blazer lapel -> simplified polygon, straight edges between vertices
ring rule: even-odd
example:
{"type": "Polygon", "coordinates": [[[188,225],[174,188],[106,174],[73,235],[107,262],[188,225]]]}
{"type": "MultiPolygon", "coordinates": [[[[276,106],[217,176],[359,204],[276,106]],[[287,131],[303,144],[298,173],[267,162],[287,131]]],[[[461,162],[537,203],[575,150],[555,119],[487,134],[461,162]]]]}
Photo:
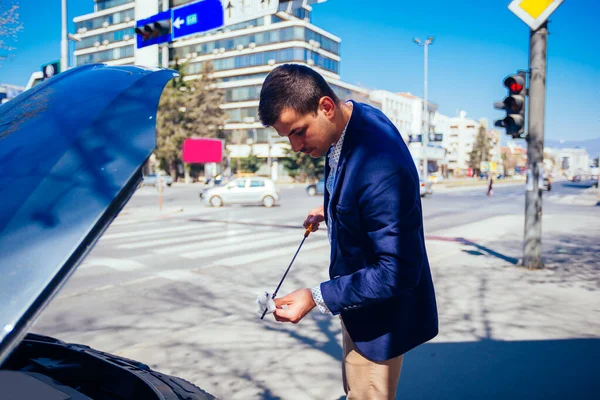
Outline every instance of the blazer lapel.
{"type": "MultiPolygon", "coordinates": [[[[329,158],[328,156],[331,150],[329,150],[326,155],[325,162],[325,180],[324,201],[324,214],[326,225],[328,222],[328,204],[329,206],[330,197],[329,193],[327,189],[327,181],[328,177],[331,172],[331,170],[329,164],[329,158]]],[[[328,229],[332,229],[329,226],[328,229]]]]}

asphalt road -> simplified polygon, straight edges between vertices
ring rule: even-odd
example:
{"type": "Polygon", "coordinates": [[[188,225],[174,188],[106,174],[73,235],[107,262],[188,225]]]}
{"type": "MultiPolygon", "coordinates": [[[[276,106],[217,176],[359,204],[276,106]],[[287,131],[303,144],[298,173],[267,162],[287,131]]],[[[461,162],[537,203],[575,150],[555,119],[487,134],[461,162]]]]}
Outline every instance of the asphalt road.
{"type": "MultiPolygon", "coordinates": [[[[184,377],[224,399],[337,399],[341,394],[339,379],[339,323],[315,313],[301,331],[289,326],[258,320],[254,296],[262,290],[273,290],[300,242],[303,231],[301,225],[308,211],[322,203],[322,196],[309,197],[302,186],[280,185],[281,204],[269,209],[259,206],[204,207],[198,196],[202,185],[174,185],[164,191],[163,212],[158,212],[157,190],[148,186],[138,191],[31,330],[67,341],[83,343],[101,350],[140,360],[168,373],[184,377]],[[307,356],[282,357],[287,347],[296,348],[299,344],[318,349],[307,356]],[[303,370],[303,382],[294,382],[293,370],[303,370]]],[[[486,197],[486,187],[435,190],[434,194],[422,199],[426,236],[433,236],[440,230],[462,226],[494,216],[524,215],[523,185],[496,186],[493,197],[486,197]]],[[[288,278],[281,289],[282,295],[299,287],[317,284],[326,278],[329,248],[326,232],[321,230],[308,238],[288,278]]],[[[544,212],[559,213],[568,207],[571,214],[585,218],[590,209],[567,206],[558,200],[578,194],[592,183],[556,182],[551,193],[544,193],[544,212]]]]}

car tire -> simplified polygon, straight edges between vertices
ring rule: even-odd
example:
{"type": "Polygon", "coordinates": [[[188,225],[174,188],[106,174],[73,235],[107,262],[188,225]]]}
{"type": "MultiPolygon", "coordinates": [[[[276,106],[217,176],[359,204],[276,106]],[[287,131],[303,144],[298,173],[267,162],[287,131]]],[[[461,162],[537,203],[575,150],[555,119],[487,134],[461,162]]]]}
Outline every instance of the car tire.
{"type": "Polygon", "coordinates": [[[217,208],[222,206],[223,204],[223,203],[222,199],[218,196],[212,196],[209,201],[211,206],[217,208]]]}
{"type": "Polygon", "coordinates": [[[309,187],[307,190],[307,194],[310,196],[315,196],[317,193],[317,191],[315,187],[309,187]]]}
{"type": "Polygon", "coordinates": [[[263,202],[264,207],[270,208],[274,206],[275,202],[274,198],[272,196],[268,195],[264,197],[262,202],[263,202]]]}

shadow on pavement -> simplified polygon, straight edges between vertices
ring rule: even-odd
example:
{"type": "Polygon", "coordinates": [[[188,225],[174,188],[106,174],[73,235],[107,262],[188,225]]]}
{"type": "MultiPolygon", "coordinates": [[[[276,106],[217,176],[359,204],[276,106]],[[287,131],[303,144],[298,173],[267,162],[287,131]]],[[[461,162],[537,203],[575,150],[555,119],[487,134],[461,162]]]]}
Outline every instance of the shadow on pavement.
{"type": "Polygon", "coordinates": [[[396,399],[435,399],[454,400],[477,399],[525,399],[593,399],[600,391],[600,382],[597,375],[597,361],[600,356],[600,339],[569,339],[564,340],[522,341],[509,342],[490,340],[483,340],[475,342],[443,343],[432,343],[423,345],[407,353],[396,399]]]}
{"type": "Polygon", "coordinates": [[[457,238],[457,242],[461,243],[464,245],[473,247],[478,250],[467,249],[463,249],[462,251],[469,254],[477,256],[486,255],[490,255],[501,259],[514,265],[518,265],[519,259],[507,256],[503,254],[464,238],[457,238]]]}

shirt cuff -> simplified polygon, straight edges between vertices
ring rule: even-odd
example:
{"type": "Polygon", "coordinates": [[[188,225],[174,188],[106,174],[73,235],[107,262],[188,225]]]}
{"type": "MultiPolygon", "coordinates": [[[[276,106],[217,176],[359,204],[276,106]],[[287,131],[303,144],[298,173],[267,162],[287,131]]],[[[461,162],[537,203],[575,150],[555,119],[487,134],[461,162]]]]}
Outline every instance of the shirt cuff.
{"type": "Polygon", "coordinates": [[[318,285],[312,288],[311,287],[312,296],[315,303],[321,312],[322,313],[327,314],[331,314],[331,312],[328,308],[322,296],[321,292],[320,285],[318,285]]]}

